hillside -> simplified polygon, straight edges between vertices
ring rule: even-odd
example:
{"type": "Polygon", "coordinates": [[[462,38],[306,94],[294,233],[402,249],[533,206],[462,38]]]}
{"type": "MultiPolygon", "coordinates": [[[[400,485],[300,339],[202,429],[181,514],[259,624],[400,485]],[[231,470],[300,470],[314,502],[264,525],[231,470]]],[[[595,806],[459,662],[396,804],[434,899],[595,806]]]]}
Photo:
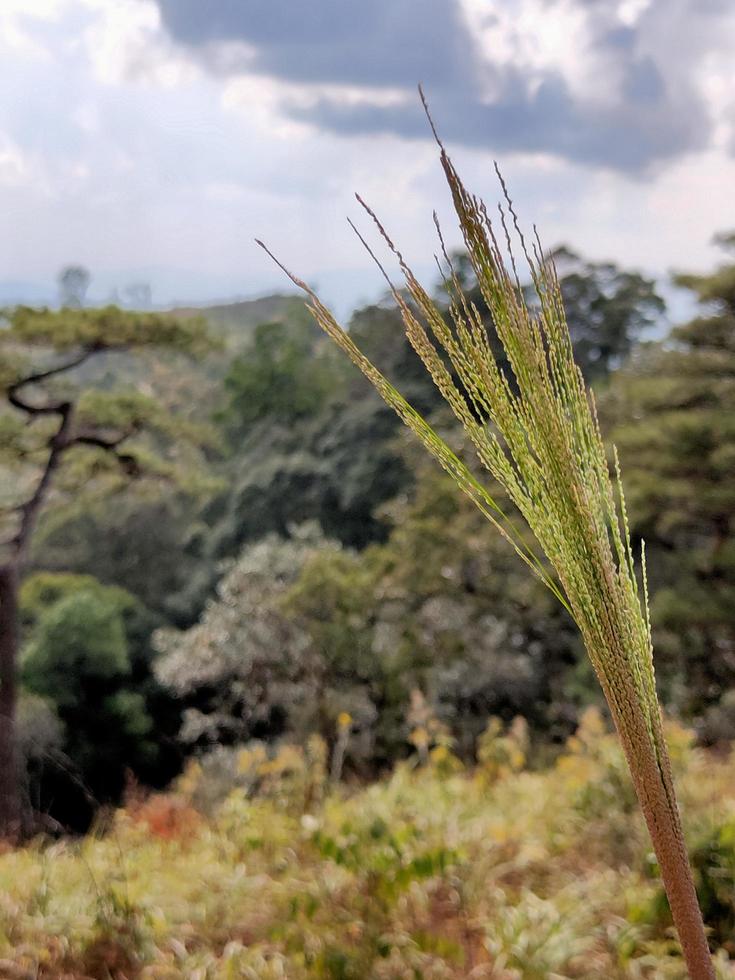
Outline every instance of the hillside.
{"type": "Polygon", "coordinates": [[[302,296],[274,294],[261,298],[208,305],[173,308],[170,312],[182,316],[201,316],[205,318],[215,334],[223,339],[231,352],[237,352],[243,343],[247,342],[254,328],[264,322],[283,322],[296,312],[303,311],[304,304],[302,296]]]}
{"type": "Polygon", "coordinates": [[[102,354],[69,375],[77,381],[106,388],[116,385],[132,386],[160,400],[171,408],[202,420],[201,413],[203,404],[213,411],[221,399],[221,382],[232,360],[243,353],[251,342],[255,328],[261,323],[282,323],[292,318],[304,315],[304,303],[299,297],[276,294],[258,299],[210,305],[179,307],[166,311],[182,317],[200,317],[206,322],[213,341],[212,349],[206,356],[195,361],[170,354],[150,353],[145,356],[131,356],[124,353],[102,354]]]}

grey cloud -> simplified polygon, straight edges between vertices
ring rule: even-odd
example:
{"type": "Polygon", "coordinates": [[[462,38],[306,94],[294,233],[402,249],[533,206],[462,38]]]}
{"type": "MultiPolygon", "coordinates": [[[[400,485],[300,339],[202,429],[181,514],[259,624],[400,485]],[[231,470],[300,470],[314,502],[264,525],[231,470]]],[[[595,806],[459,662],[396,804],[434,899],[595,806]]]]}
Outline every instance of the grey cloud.
{"type": "Polygon", "coordinates": [[[157,0],[166,28],[175,40],[194,49],[212,49],[222,42],[241,41],[256,47],[255,68],[281,78],[297,81],[379,86],[411,86],[424,77],[453,86],[470,82],[473,47],[454,0],[249,0],[157,0]]]}
{"type": "Polygon", "coordinates": [[[654,61],[649,57],[630,62],[627,69],[623,87],[623,93],[625,97],[635,103],[644,104],[659,104],[664,100],[666,87],[664,80],[654,61]]]}
{"type": "MultiPolygon", "coordinates": [[[[692,84],[678,85],[675,99],[660,68],[661,60],[639,52],[637,30],[619,25],[610,6],[595,0],[577,0],[588,8],[595,49],[617,65],[622,83],[619,100],[603,107],[573,95],[560,72],[525,74],[521,64],[512,69],[496,67],[481,58],[456,0],[207,0],[157,0],[165,27],[173,39],[209,65],[225,71],[255,71],[293,82],[400,88],[412,93],[418,80],[425,83],[439,125],[447,139],[497,151],[545,151],[589,166],[604,166],[639,174],[705,144],[712,126],[692,84]],[[251,59],[233,63],[222,59],[223,43],[240,41],[255,51],[251,59]],[[494,101],[484,101],[479,94],[479,74],[494,81],[494,101]]],[[[428,138],[427,126],[415,98],[402,105],[380,105],[366,101],[353,105],[323,98],[310,106],[282,104],[283,113],[338,134],[392,133],[407,138],[428,138]]],[[[722,0],[701,0],[714,15],[722,0]]],[[[660,11],[670,0],[658,0],[653,6],[660,11]]]]}
{"type": "Polygon", "coordinates": [[[616,26],[604,32],[602,39],[602,45],[612,48],[616,48],[622,51],[630,51],[635,47],[636,33],[632,28],[625,26],[616,26]]]}
{"type": "MultiPolygon", "coordinates": [[[[491,104],[464,101],[429,88],[428,93],[434,115],[445,139],[477,147],[488,147],[499,152],[525,151],[550,153],[584,164],[610,167],[631,173],[642,172],[653,162],[677,156],[705,138],[708,126],[701,117],[684,115],[663,120],[655,107],[602,109],[584,107],[574,101],[562,77],[550,74],[533,94],[524,86],[522,78],[510,83],[504,97],[491,104]]],[[[427,122],[417,107],[344,106],[324,99],[306,112],[300,109],[297,115],[323,128],[348,134],[375,133],[398,133],[408,138],[426,138],[427,122]]]]}

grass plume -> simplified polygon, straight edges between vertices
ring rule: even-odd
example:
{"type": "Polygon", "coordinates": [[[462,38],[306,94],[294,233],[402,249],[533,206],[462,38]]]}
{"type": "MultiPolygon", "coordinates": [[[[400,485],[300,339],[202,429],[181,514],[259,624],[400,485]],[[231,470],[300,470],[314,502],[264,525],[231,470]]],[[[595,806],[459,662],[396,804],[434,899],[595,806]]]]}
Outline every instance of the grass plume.
{"type": "Polygon", "coordinates": [[[464,294],[437,225],[443,262],[443,277],[450,299],[448,315],[420,284],[372,210],[358,198],[400,267],[406,289],[396,288],[362,236],[358,234],[383,273],[401,313],[406,335],[473,445],[481,465],[503,489],[538,545],[538,553],[526,543],[524,532],[458,455],[357,347],[313,290],[282,266],[293,282],[308,294],[309,308],[319,326],[335,341],[532,570],[559,599],[576,622],[612,713],[653,843],[690,975],[696,980],[714,977],[685,847],[655,684],[644,553],[640,585],[631,544],[617,454],[612,477],[593,399],[575,362],[557,275],[536,234],[530,242],[523,235],[504,182],[498,170],[503,199],[496,228],[484,203],[465,188],[432,124],[464,243],[494,328],[512,371],[512,379],[500,369],[480,313],[464,294]],[[531,305],[525,299],[513,255],[512,238],[516,239],[531,273],[535,299],[531,305]]]}

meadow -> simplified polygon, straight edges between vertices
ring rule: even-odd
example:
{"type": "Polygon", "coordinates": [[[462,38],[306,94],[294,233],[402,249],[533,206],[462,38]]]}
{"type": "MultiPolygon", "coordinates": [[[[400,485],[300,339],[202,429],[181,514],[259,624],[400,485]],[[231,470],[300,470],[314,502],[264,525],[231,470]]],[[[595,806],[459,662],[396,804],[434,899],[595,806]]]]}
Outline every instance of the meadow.
{"type": "MultiPolygon", "coordinates": [[[[596,709],[587,709],[576,732],[542,768],[528,767],[528,732],[520,720],[505,729],[495,720],[481,739],[478,765],[465,769],[445,742],[413,738],[421,751],[371,784],[333,784],[325,743],[314,737],[305,746],[252,744],[213,755],[206,764],[192,761],[168,793],[147,795],[131,786],[124,806],[100,816],[95,831],[83,838],[40,839],[0,856],[0,975],[10,978],[113,978],[117,980],[321,978],[325,980],[410,980],[586,978],[682,978],[686,976],[651,849],[619,746],[596,709]]],[[[731,977],[735,915],[735,757],[695,747],[691,732],[670,723],[667,732],[700,899],[721,978],[731,977]]]]}

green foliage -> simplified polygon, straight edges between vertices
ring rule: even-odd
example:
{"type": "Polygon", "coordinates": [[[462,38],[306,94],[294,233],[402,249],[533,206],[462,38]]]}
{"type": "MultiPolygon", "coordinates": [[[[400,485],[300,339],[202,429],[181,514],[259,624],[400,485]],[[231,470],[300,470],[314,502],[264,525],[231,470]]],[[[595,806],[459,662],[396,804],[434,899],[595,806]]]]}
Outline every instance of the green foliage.
{"type": "Polygon", "coordinates": [[[121,790],[127,768],[150,780],[171,778],[179,759],[165,744],[179,723],[179,714],[151,676],[153,653],[148,640],[157,620],[131,595],[119,587],[105,586],[91,576],[44,572],[28,577],[21,590],[21,618],[26,638],[22,661],[22,679],[25,689],[22,728],[29,733],[21,738],[30,767],[29,772],[33,798],[41,811],[50,806],[56,819],[82,827],[90,815],[89,802],[114,799],[121,790]],[[38,739],[29,734],[38,729],[38,739]]]}
{"type": "Polygon", "coordinates": [[[126,350],[137,350],[148,347],[166,348],[189,354],[201,354],[212,348],[212,343],[200,318],[182,318],[169,314],[124,311],[113,305],[98,309],[64,309],[57,311],[19,306],[10,311],[5,329],[0,332],[0,339],[3,345],[18,345],[34,347],[47,347],[59,352],[82,348],[97,351],[121,349],[126,350]]]}
{"type": "Polygon", "coordinates": [[[108,378],[90,378],[85,372],[91,362],[112,353],[162,351],[190,355],[201,354],[213,346],[202,320],[171,315],[133,313],[115,308],[45,310],[17,307],[9,312],[0,334],[0,348],[9,354],[5,382],[6,405],[0,416],[0,445],[3,467],[12,473],[11,489],[0,500],[0,520],[10,560],[28,551],[50,492],[55,490],[54,501],[58,506],[82,488],[100,499],[146,474],[158,481],[178,481],[192,493],[201,492],[201,449],[213,445],[213,431],[199,421],[175,417],[139,385],[111,388],[108,378]]]}
{"type": "MultiPolygon", "coordinates": [[[[291,308],[278,321],[259,328],[257,339],[248,331],[248,346],[231,365],[227,377],[228,405],[219,416],[229,432],[234,455],[228,468],[231,484],[206,511],[212,529],[200,558],[214,576],[214,562],[237,554],[244,544],[272,531],[285,536],[289,524],[317,519],[327,535],[355,548],[386,537],[388,523],[377,515],[381,505],[410,488],[413,478],[404,453],[397,448],[398,422],[360,378],[350,377],[312,333],[308,334],[299,313],[291,308]],[[309,402],[308,412],[298,407],[309,402]]],[[[628,344],[656,312],[659,302],[650,285],[632,272],[575,261],[572,270],[578,290],[595,304],[595,327],[589,332],[601,334],[612,365],[624,357],[628,344]],[[620,342],[613,350],[613,334],[620,342]]],[[[423,413],[434,413],[443,402],[402,330],[400,313],[386,301],[356,311],[349,324],[350,337],[400,385],[408,400],[423,413]]],[[[208,314],[213,323],[225,322],[227,306],[208,314]]],[[[575,318],[581,322],[582,308],[575,318]]]]}
{"type": "Polygon", "coordinates": [[[343,373],[333,359],[332,349],[315,344],[313,332],[302,318],[287,321],[261,324],[255,330],[251,344],[245,353],[233,361],[224,380],[224,388],[229,402],[221,414],[233,438],[247,431],[253,424],[266,417],[273,422],[290,424],[306,416],[316,414],[328,399],[335,397],[343,373]]]}
{"type": "MultiPolygon", "coordinates": [[[[720,266],[714,273],[707,275],[697,275],[681,273],[675,277],[675,282],[679,285],[694,291],[701,303],[711,303],[720,312],[735,315],[735,264],[727,263],[720,266]]],[[[715,238],[715,243],[728,252],[735,252],[735,232],[717,234],[715,238]]]]}
{"type": "Polygon", "coordinates": [[[423,464],[415,499],[394,504],[385,515],[395,526],[387,542],[356,553],[314,536],[283,541],[273,538],[248,546],[218,587],[218,600],[210,604],[198,625],[186,633],[162,635],[158,641],[166,655],[157,663],[159,678],[188,705],[184,738],[214,740],[276,736],[285,730],[301,738],[314,729],[333,740],[340,711],[351,715],[351,733],[345,748],[348,765],[370,772],[409,752],[410,706],[414,691],[424,691],[431,709],[448,728],[463,759],[471,759],[490,712],[509,720],[522,712],[538,731],[566,736],[576,708],[564,690],[579,655],[570,625],[542,586],[524,574],[505,542],[482,538],[483,518],[469,502],[457,496],[449,479],[423,464]]]}
{"type": "Polygon", "coordinates": [[[135,596],[157,615],[187,626],[197,615],[203,602],[202,594],[210,590],[214,573],[198,556],[198,539],[201,529],[197,524],[195,504],[182,493],[173,493],[171,486],[155,487],[141,485],[101,499],[95,494],[80,494],[73,502],[42,521],[31,556],[33,567],[60,572],[68,570],[91,576],[107,584],[116,584],[135,596]]]}
{"type": "Polygon", "coordinates": [[[186,632],[161,631],[155,641],[162,654],[155,667],[158,679],[187,705],[181,737],[187,742],[226,742],[276,736],[288,729],[306,733],[315,727],[314,717],[319,713],[319,686],[324,683],[323,668],[300,634],[297,625],[280,610],[280,602],[309,556],[322,548],[334,556],[339,547],[323,539],[316,528],[294,529],[291,540],[268,537],[246,549],[217,586],[217,598],[209,602],[199,622],[186,632]]]}
{"type": "MultiPolygon", "coordinates": [[[[344,367],[312,332],[308,333],[302,318],[291,316],[286,324],[266,325],[253,346],[232,365],[226,381],[231,400],[220,416],[230,432],[233,449],[231,485],[209,509],[208,518],[214,526],[204,558],[219,559],[236,555],[244,544],[272,531],[285,536],[289,525],[316,519],[327,535],[356,548],[386,536],[386,524],[375,514],[378,507],[411,484],[411,474],[395,444],[399,424],[362,379],[349,376],[344,367]],[[298,406],[308,400],[308,412],[298,406]]],[[[395,313],[380,305],[359,310],[352,319],[350,331],[382,354],[394,375],[404,378],[427,411],[438,404],[437,392],[421,373],[422,366],[395,322],[395,313]]]]}
{"type": "Polygon", "coordinates": [[[691,858],[697,884],[697,890],[704,916],[716,944],[724,947],[730,957],[735,956],[735,858],[735,822],[730,817],[716,823],[701,834],[700,839],[693,844],[691,858]]]}
{"type": "Polygon", "coordinates": [[[26,441],[27,427],[23,420],[17,415],[0,415],[0,462],[13,461],[26,451],[26,441]]]}
{"type": "MultiPolygon", "coordinates": [[[[327,554],[313,556],[289,594],[288,608],[302,631],[329,662],[330,680],[357,678],[368,689],[375,708],[374,734],[376,758],[382,761],[403,753],[407,737],[406,721],[412,691],[421,690],[457,742],[461,757],[473,758],[477,739],[493,712],[508,720],[522,712],[538,729],[565,735],[565,683],[578,655],[570,624],[541,586],[525,575],[505,541],[483,537],[483,517],[470,502],[458,497],[450,479],[421,464],[415,499],[398,502],[387,510],[394,528],[386,544],[373,546],[359,556],[343,553],[336,562],[327,554]]],[[[566,711],[573,717],[573,704],[566,711]]]]}
{"type": "Polygon", "coordinates": [[[141,427],[149,420],[155,420],[157,415],[163,415],[155,399],[133,390],[110,393],[110,392],[92,390],[83,392],[79,400],[77,410],[82,422],[89,424],[96,424],[103,428],[123,427],[136,429],[141,427]]]}
{"type": "Polygon", "coordinates": [[[154,727],[154,723],[149,714],[145,699],[139,692],[125,689],[120,689],[105,699],[102,711],[117,723],[117,730],[125,733],[125,735],[133,739],[142,739],[150,734],[154,727]]]}
{"type": "Polygon", "coordinates": [[[83,593],[100,599],[102,603],[120,613],[127,611],[135,606],[135,600],[121,588],[112,586],[103,586],[91,575],[67,573],[39,572],[29,577],[22,583],[19,596],[22,623],[28,629],[34,629],[48,609],[63,599],[83,593]]]}
{"type": "Polygon", "coordinates": [[[117,604],[91,591],[74,591],[58,601],[40,618],[24,657],[23,672],[25,684],[41,696],[52,697],[60,708],[69,708],[77,702],[80,684],[87,680],[104,680],[123,676],[130,671],[123,621],[117,604]]]}
{"type": "MultiPolygon", "coordinates": [[[[349,332],[351,337],[370,359],[381,364],[387,376],[399,383],[407,398],[424,414],[429,414],[443,405],[440,394],[427,375],[420,358],[411,345],[404,332],[400,312],[392,302],[390,294],[385,302],[357,310],[350,319],[349,332]]],[[[364,386],[358,378],[352,382],[357,391],[364,391],[364,386]]]]}
{"type": "Polygon", "coordinates": [[[386,524],[376,516],[376,508],[410,484],[411,474],[394,445],[397,428],[394,416],[375,398],[366,393],[364,385],[344,402],[329,402],[321,412],[293,425],[276,424],[268,416],[255,425],[239,445],[231,469],[231,487],[216,500],[205,514],[213,525],[206,556],[210,560],[235,556],[244,544],[272,531],[285,536],[289,525],[317,520],[327,535],[355,548],[386,537],[386,524]]]}

